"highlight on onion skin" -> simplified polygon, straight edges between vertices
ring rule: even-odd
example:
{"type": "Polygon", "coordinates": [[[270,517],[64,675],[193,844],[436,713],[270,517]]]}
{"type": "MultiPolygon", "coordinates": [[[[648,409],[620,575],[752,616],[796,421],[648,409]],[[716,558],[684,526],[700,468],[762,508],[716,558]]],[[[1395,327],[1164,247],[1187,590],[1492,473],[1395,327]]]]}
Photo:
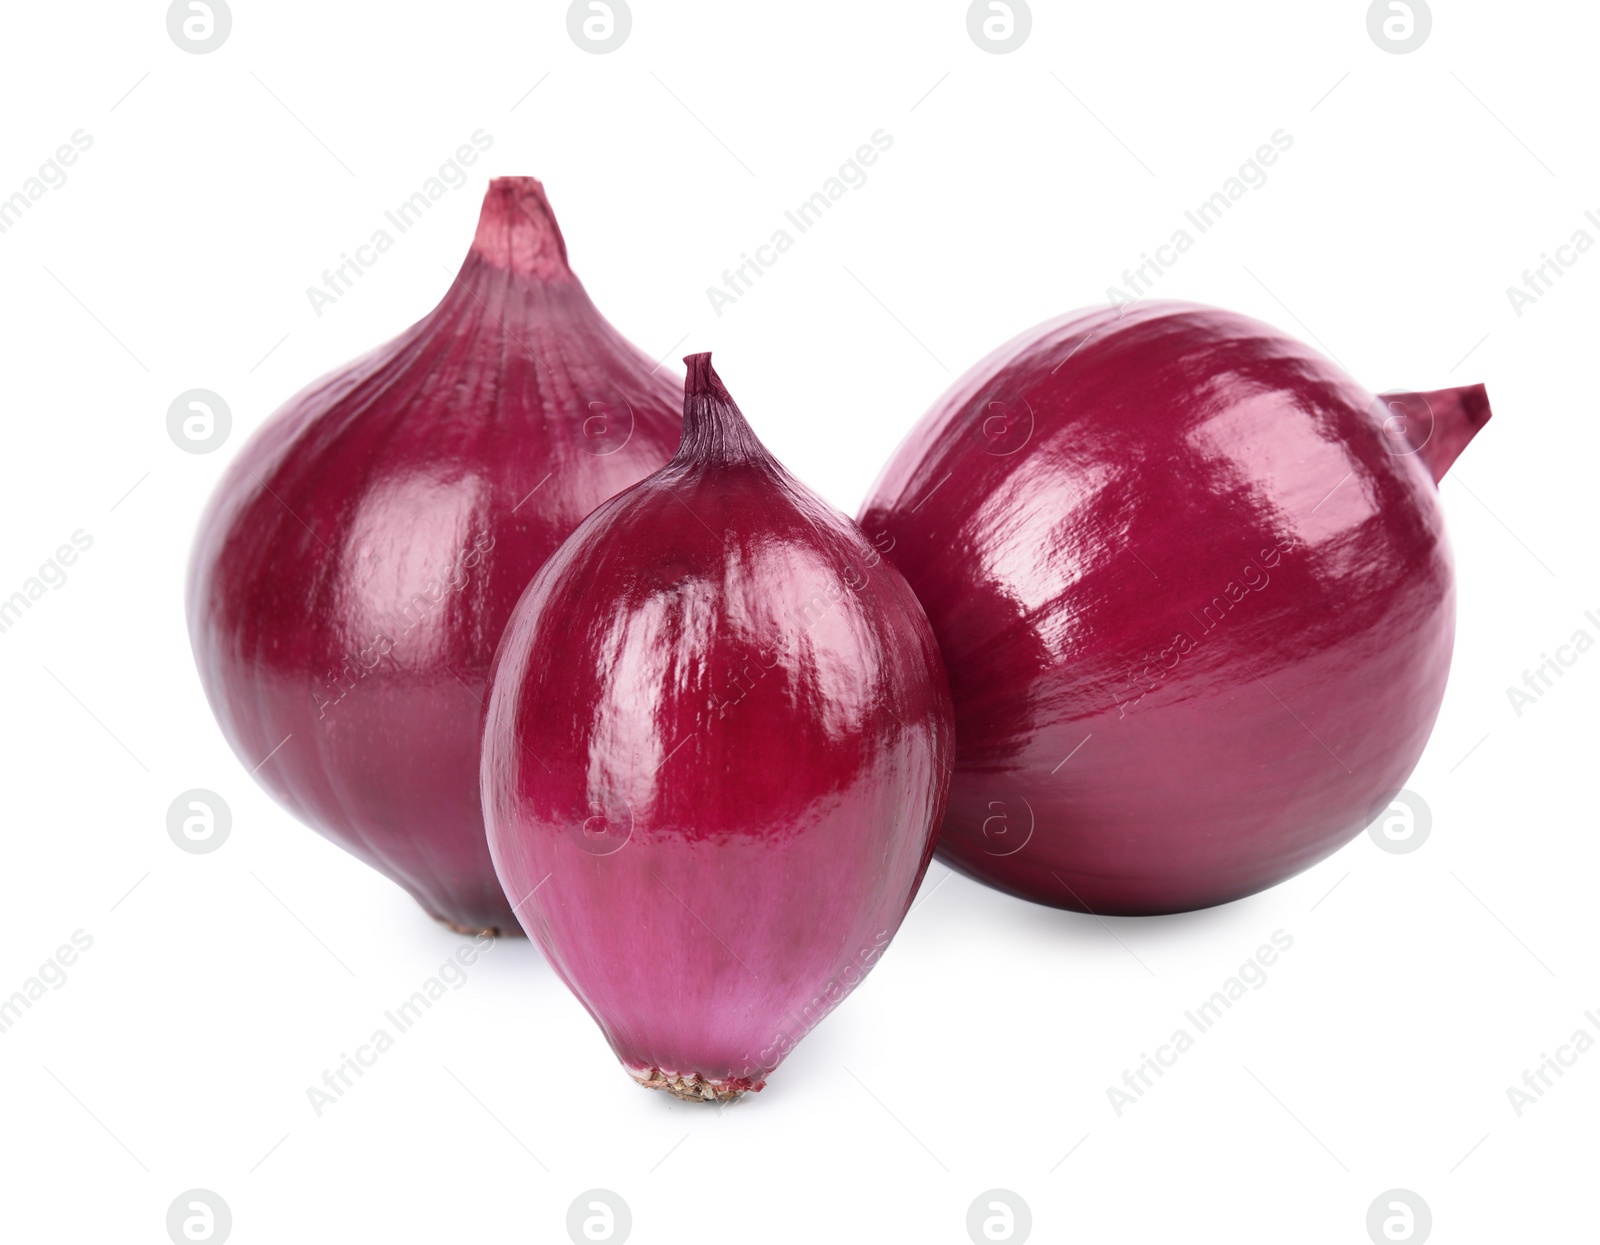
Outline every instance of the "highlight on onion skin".
{"type": "Polygon", "coordinates": [[[497,656],[484,735],[482,788],[491,852],[524,927],[601,1027],[624,1066],[640,1083],[687,1099],[725,1101],[759,1088],[797,1042],[862,979],[896,932],[931,857],[952,761],[951,708],[936,642],[913,593],[854,524],[794,479],[763,449],[703,354],[689,357],[682,444],[669,466],[597,509],[543,567],[516,609],[497,656]]]}
{"type": "Polygon", "coordinates": [[[594,506],[667,462],[682,431],[677,386],[603,319],[568,266],[564,241],[537,180],[505,177],[490,184],[470,254],[436,310],[397,338],[302,391],[277,411],[231,464],[200,525],[190,570],[187,613],[196,661],[209,701],[234,751],[271,794],[312,827],[405,887],[434,916],[459,930],[520,932],[488,857],[477,785],[479,732],[493,651],[512,608],[536,570],[594,506]]]}
{"type": "Polygon", "coordinates": [[[1402,786],[1423,751],[1442,701],[1453,643],[1455,592],[1436,483],[1490,414],[1482,386],[1376,398],[1320,354],[1265,325],[1233,313],[1187,304],[1151,303],[1065,315],[1022,334],[973,367],[923,418],[875,484],[860,519],[917,591],[941,643],[957,713],[957,762],[938,854],[954,868],[1012,894],[1056,907],[1105,914],[1165,914],[1227,902],[1276,884],[1328,855],[1360,831],[1402,786]]]}

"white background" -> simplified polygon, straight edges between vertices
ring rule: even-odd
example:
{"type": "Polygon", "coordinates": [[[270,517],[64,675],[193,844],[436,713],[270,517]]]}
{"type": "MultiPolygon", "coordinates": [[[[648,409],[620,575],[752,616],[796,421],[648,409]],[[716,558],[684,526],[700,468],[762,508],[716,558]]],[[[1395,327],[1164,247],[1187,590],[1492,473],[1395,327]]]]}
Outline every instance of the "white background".
{"type": "Polygon", "coordinates": [[[171,1200],[197,1186],[227,1200],[237,1242],[564,1241],[568,1203],[595,1186],[627,1199],[637,1242],[965,1241],[968,1204],[996,1186],[1028,1202],[1037,1241],[1365,1242],[1368,1204],[1394,1186],[1427,1200],[1439,1242],[1591,1239],[1600,1053],[1589,1053],[1518,1119],[1505,1091],[1600,1009],[1595,923],[1594,697],[1600,654],[1588,654],[1519,718],[1505,692],[1600,609],[1593,554],[1598,252],[1517,317],[1505,289],[1600,210],[1593,88],[1594,6],[1443,3],[1419,52],[1389,55],[1367,37],[1365,3],[1035,4],[1032,37],[1009,56],[975,47],[962,4],[634,4],[631,39],[608,56],[575,47],[560,3],[235,3],[231,38],[207,56],[177,49],[158,3],[8,5],[0,63],[0,193],[9,194],[80,127],[94,146],[0,241],[5,451],[0,457],[0,597],[15,591],[78,528],[94,546],[0,641],[6,832],[0,880],[0,996],[17,988],[79,928],[94,945],[0,1042],[0,1234],[7,1240],[162,1242],[171,1200]],[[1442,485],[1461,589],[1455,666],[1436,733],[1409,786],[1432,808],[1432,836],[1411,855],[1384,854],[1364,835],[1308,873],[1244,902],[1181,917],[1105,921],[1024,904],[932,867],[917,907],[879,968],[756,1095],[723,1112],[639,1091],[532,947],[506,941],[319,1120],[305,1093],[459,946],[393,885],[292,820],[256,787],[214,727],[192,667],[182,610],[183,570],[200,506],[243,441],[289,393],[424,315],[464,256],[488,176],[532,173],[545,181],[577,271],[608,318],[652,357],[707,349],[762,437],[788,466],[849,513],[916,416],[979,355],[1040,319],[1096,301],[1279,128],[1295,139],[1269,176],[1163,278],[1158,292],[1241,309],[1322,345],[1373,389],[1487,382],[1496,416],[1442,485]],[[488,156],[340,302],[316,317],[305,292],[480,127],[495,139],[488,156]],[[1121,1119],[1105,1093],[1278,928],[1295,940],[1270,975],[1121,1119]],[[871,174],[718,318],[704,292],[881,127],[895,140],[871,174]],[[232,837],[212,855],[185,855],[166,836],[167,805],[194,786],[218,791],[233,809],[232,837]],[[164,429],[172,397],[198,386],[225,396],[236,426],[218,453],[180,453],[164,429]]]}

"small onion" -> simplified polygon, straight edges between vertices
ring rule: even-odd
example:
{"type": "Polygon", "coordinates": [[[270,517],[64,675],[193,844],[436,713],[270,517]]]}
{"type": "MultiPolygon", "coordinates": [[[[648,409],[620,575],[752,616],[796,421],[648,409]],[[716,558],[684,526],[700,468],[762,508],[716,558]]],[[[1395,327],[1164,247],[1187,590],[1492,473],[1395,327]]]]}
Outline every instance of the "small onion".
{"type": "Polygon", "coordinates": [[[671,464],[596,510],[546,563],[517,607],[497,655],[484,737],[482,787],[490,845],[500,877],[526,930],[601,1027],[623,1065],[642,1084],[691,1099],[726,1100],[759,1088],[792,1047],[860,981],[896,932],[931,856],[951,763],[951,709],[936,643],[914,595],[854,524],[796,481],[765,451],[702,354],[689,357],[682,444],[671,464]]]}
{"type": "Polygon", "coordinates": [[[1233,313],[1183,304],[1155,303],[1069,314],[1024,333],[981,361],[939,400],[886,467],[863,510],[861,525],[886,547],[923,602],[945,657],[957,714],[957,761],[939,854],[957,870],[1045,905],[1099,913],[1146,914],[1194,909],[1248,895],[1303,870],[1357,834],[1400,788],[1420,757],[1441,704],[1452,649],[1455,594],[1436,483],[1490,414],[1482,386],[1375,398],[1319,353],[1264,325],[1233,313]]]}
{"type": "Polygon", "coordinates": [[[485,840],[477,784],[479,731],[493,651],[516,599],[545,559],[594,506],[667,462],[680,433],[676,387],[604,320],[568,267],[564,241],[537,180],[503,177],[489,186],[470,254],[436,310],[399,337],[301,392],[270,418],[230,467],[201,523],[191,567],[188,600],[190,634],[202,682],[229,743],[262,784],[302,820],[408,889],[429,913],[458,929],[517,932],[514,916],[496,880],[485,840]]]}

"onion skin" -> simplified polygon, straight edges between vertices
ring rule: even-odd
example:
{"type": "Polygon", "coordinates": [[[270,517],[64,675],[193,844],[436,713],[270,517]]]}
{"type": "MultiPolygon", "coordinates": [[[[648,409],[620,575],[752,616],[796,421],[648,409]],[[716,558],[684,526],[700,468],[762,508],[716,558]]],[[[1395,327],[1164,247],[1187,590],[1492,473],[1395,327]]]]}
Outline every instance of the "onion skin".
{"type": "Polygon", "coordinates": [[[1402,786],[1424,748],[1443,697],[1454,633],[1454,586],[1435,483],[1490,414],[1482,386],[1376,399],[1320,354],[1267,326],[1233,313],[1186,304],[1153,303],[1067,315],[1024,333],[977,364],[936,404],[894,456],[864,506],[860,523],[904,573],[926,608],[946,661],[957,717],[957,762],[938,854],[954,868],[1011,894],[1064,909],[1122,915],[1170,913],[1223,903],[1274,885],[1324,858],[1361,830],[1402,786]]]}
{"type": "Polygon", "coordinates": [[[726,1100],[759,1088],[794,1044],[861,980],[899,926],[931,857],[953,753],[950,703],[936,643],[915,596],[853,524],[792,478],[760,445],[710,366],[710,355],[690,356],[682,444],[671,465],[596,510],[539,572],[515,612],[498,651],[484,736],[482,787],[491,852],[524,927],[602,1028],[624,1066],[640,1083],[691,1099],[726,1100]]]}
{"type": "Polygon", "coordinates": [[[667,462],[682,429],[676,386],[602,318],[567,265],[564,242],[537,180],[505,177],[491,183],[470,254],[439,307],[404,334],[298,394],[271,417],[230,466],[201,523],[190,570],[188,607],[191,641],[206,694],[232,748],[270,793],[310,826],[404,886],[432,915],[463,931],[518,931],[488,855],[477,785],[479,732],[494,649],[517,598],[539,567],[594,506],[667,462]]]}

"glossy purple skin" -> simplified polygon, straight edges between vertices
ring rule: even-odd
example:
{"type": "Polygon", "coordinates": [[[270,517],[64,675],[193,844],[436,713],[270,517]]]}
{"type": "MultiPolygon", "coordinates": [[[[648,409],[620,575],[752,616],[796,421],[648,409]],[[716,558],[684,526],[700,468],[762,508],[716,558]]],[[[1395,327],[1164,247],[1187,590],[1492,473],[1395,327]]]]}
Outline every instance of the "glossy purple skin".
{"type": "Polygon", "coordinates": [[[932,622],[945,658],[957,714],[957,764],[938,852],[952,867],[1010,893],[1055,907],[1132,916],[1201,908],[1251,894],[1304,870],[1358,833],[1401,786],[1423,750],[1443,697],[1453,638],[1454,586],[1435,482],[1490,413],[1482,387],[1391,397],[1391,412],[1328,360],[1268,326],[1228,312],[1184,304],[1157,303],[1071,314],[1024,333],[975,366],[929,411],[875,484],[860,523],[912,583],[932,622]]]}
{"type": "Polygon", "coordinates": [[[471,251],[447,296],[432,313],[399,337],[298,394],[270,418],[232,464],[202,520],[191,567],[188,600],[190,633],[203,685],[231,746],[264,786],[303,821],[405,887],[433,915],[460,929],[518,931],[488,855],[477,785],[479,733],[493,652],[516,600],[545,559],[597,504],[668,462],[682,430],[675,384],[603,320],[566,264],[565,245],[537,180],[508,177],[491,183],[471,251]]]}
{"type": "Polygon", "coordinates": [[[666,1089],[680,1078],[700,1087],[683,1095],[724,1098],[759,1087],[796,1042],[858,983],[897,929],[931,856],[952,760],[951,707],[936,643],[915,596],[852,523],[795,480],[760,445],[711,369],[708,355],[690,356],[683,443],[670,465],[595,511],[545,565],[516,609],[497,656],[484,741],[482,785],[491,851],[525,928],[603,1029],[623,1064],[639,1079],[666,1089]]]}

